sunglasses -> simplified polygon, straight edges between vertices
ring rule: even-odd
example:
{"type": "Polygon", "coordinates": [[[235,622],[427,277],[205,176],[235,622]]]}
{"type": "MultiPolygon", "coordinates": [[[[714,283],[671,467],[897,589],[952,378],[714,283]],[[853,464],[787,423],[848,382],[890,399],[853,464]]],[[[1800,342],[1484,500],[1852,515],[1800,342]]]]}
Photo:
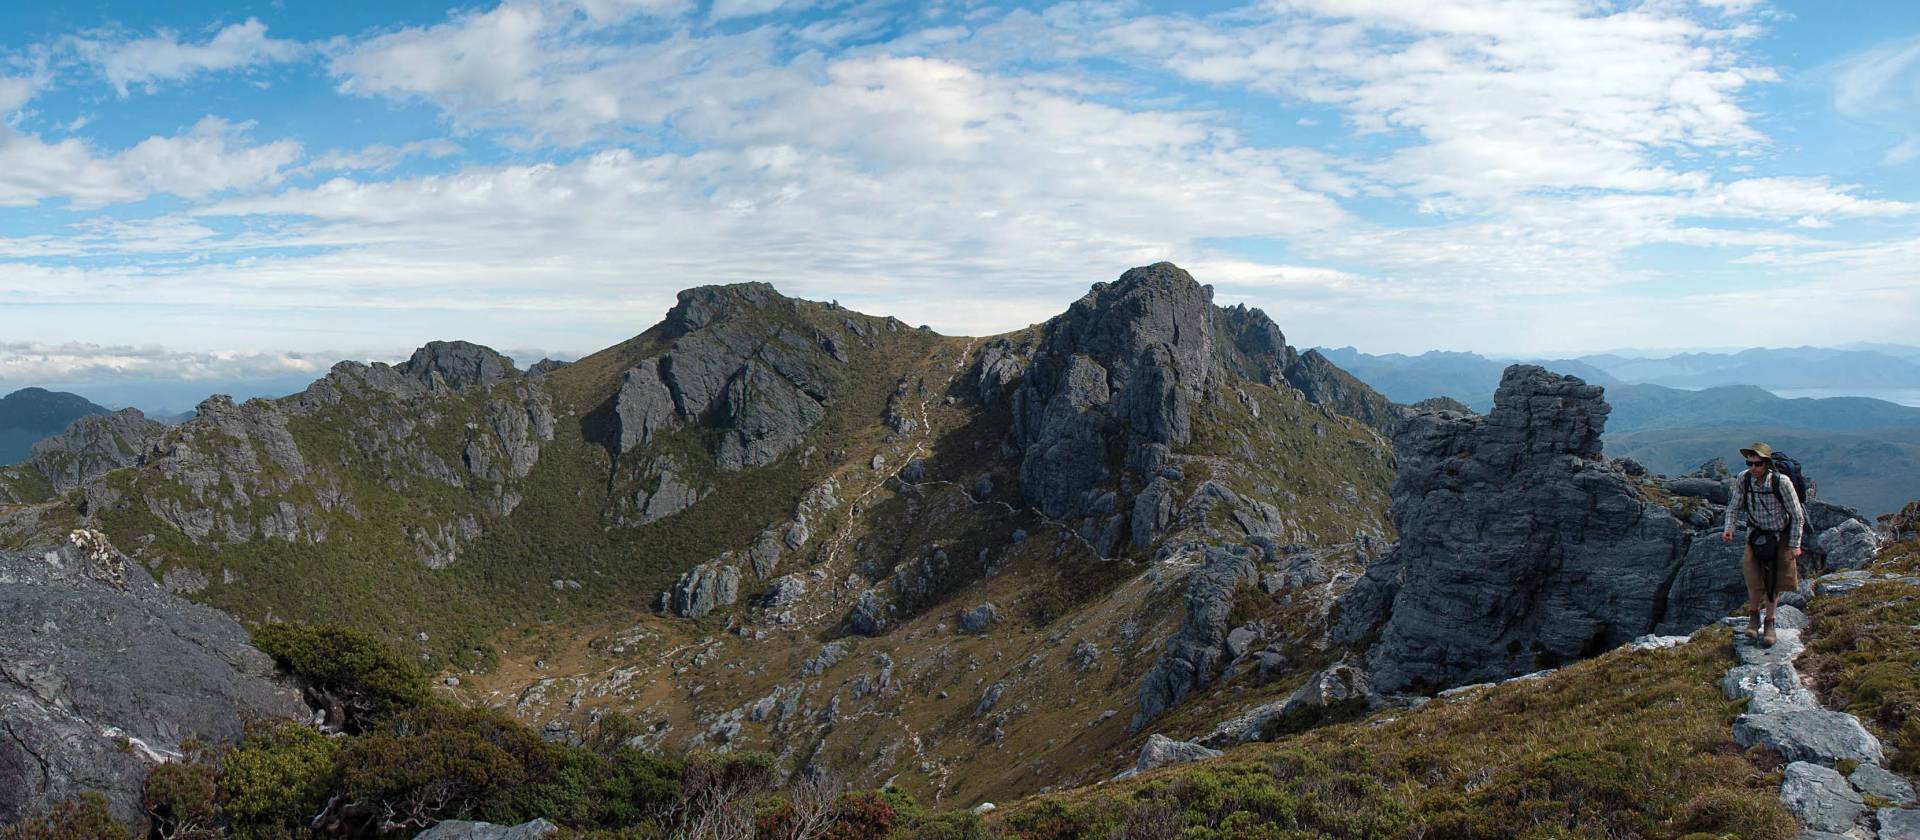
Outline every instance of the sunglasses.
{"type": "Polygon", "coordinates": [[[1748,460],[1745,462],[1748,466],[1755,467],[1764,466],[1768,464],[1769,462],[1765,460],[1748,460]]]}

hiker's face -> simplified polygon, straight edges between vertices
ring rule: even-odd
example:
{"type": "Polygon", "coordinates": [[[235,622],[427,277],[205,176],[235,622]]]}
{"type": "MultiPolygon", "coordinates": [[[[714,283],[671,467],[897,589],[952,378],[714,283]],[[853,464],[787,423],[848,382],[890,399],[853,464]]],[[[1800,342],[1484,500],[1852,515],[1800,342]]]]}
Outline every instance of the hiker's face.
{"type": "Polygon", "coordinates": [[[1745,461],[1749,469],[1756,474],[1765,474],[1769,463],[1767,459],[1761,459],[1749,458],[1745,461]]]}

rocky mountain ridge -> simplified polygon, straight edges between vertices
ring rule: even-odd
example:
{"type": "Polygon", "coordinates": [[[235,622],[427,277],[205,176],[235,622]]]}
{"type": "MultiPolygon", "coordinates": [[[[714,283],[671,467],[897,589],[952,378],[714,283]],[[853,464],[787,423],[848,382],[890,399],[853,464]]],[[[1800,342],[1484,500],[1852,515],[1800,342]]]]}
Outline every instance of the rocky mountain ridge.
{"type": "Polygon", "coordinates": [[[128,415],[54,442],[48,458],[5,475],[21,497],[5,528],[20,545],[81,524],[97,525],[170,588],[254,619],[350,620],[378,628],[458,678],[469,702],[505,704],[562,733],[616,707],[660,716],[662,745],[810,747],[823,764],[895,769],[946,795],[1026,786],[972,755],[984,744],[1016,743],[1038,779],[1128,747],[1129,731],[1226,679],[1280,680],[1318,654],[1280,651],[1319,632],[1275,627],[1229,650],[1221,623],[1255,586],[1256,570],[1273,569],[1272,591],[1323,613],[1335,567],[1358,570],[1358,542],[1384,543],[1388,442],[1375,430],[1392,407],[1313,355],[1300,356],[1259,310],[1213,307],[1208,290],[1172,264],[1135,268],[1036,329],[980,340],[949,338],[750,284],[693,289],[647,334],[574,364],[524,372],[485,348],[454,342],[429,344],[402,365],[343,363],[301,393],[281,400],[208,401],[181,427],[161,428],[128,415]],[[1042,700],[1072,684],[1112,705],[1145,704],[1147,715],[1109,716],[1064,757],[1042,700]],[[850,759],[864,742],[896,757],[850,759]],[[983,668],[999,677],[974,685],[964,675],[983,668]],[[1054,656],[1066,665],[1054,674],[1034,670],[1054,656]],[[24,471],[48,480],[36,499],[24,471]]]}
{"type": "MultiPolygon", "coordinates": [[[[3,539],[22,546],[82,526],[99,528],[166,587],[253,620],[347,622],[374,629],[440,673],[446,696],[509,710],[556,740],[575,739],[612,711],[646,722],[634,744],[674,750],[769,749],[788,767],[829,769],[865,786],[890,780],[936,803],[969,802],[1108,777],[1156,733],[1206,731],[1247,709],[1275,703],[1286,723],[1247,729],[1275,735],[1362,691],[1358,647],[1378,636],[1377,651],[1442,649],[1398,597],[1425,584],[1391,570],[1443,565],[1458,548],[1410,512],[1444,507],[1414,498],[1455,479],[1409,477],[1454,462],[1461,447],[1512,461],[1457,480],[1448,493],[1467,496],[1496,485],[1499,470],[1536,470],[1549,485],[1617,503],[1628,484],[1563,477],[1598,450],[1598,397],[1576,383],[1542,385],[1519,414],[1458,421],[1394,406],[1313,352],[1298,354],[1260,310],[1214,307],[1210,290],[1172,264],[1154,264],[1096,285],[1061,316],[1023,331],[982,339],[951,338],[749,284],[688,290],[654,329],[574,364],[526,370],[476,344],[432,343],[401,365],[343,363],[301,393],[281,400],[209,400],[181,427],[156,429],[124,417],[49,446],[67,460],[0,473],[16,500],[0,522],[3,539]],[[1396,426],[1407,441],[1389,520],[1396,426]]],[[[1521,615],[1499,632],[1530,655],[1584,656],[1597,623],[1570,648],[1547,619],[1521,615]]],[[[1379,653],[1368,667],[1396,689],[1475,678],[1469,667],[1425,676],[1379,653]]],[[[1657,601],[1705,615],[1718,590],[1679,577],[1657,601]]],[[[1468,503],[1448,515],[1491,516],[1468,503]]]]}

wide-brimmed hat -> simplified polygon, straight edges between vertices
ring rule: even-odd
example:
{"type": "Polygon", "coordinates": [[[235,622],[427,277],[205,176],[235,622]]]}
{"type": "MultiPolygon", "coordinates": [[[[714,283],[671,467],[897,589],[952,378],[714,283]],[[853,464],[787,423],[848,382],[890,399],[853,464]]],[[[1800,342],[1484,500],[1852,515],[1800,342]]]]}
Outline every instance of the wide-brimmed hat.
{"type": "Polygon", "coordinates": [[[1750,447],[1740,449],[1741,454],[1751,457],[1756,457],[1770,460],[1774,452],[1769,445],[1763,442],[1755,442],[1750,447]]]}

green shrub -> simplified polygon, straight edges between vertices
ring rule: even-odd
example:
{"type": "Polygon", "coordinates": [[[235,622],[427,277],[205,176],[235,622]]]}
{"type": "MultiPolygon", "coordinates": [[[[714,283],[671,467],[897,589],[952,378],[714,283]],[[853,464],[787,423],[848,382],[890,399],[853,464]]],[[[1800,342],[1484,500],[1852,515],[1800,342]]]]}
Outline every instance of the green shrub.
{"type": "Polygon", "coordinates": [[[550,747],[530,729],[497,711],[428,705],[397,714],[374,729],[348,740],[338,753],[340,799],[329,820],[351,830],[369,815],[381,815],[380,830],[423,829],[442,819],[469,818],[498,822],[516,822],[542,815],[515,813],[513,790],[529,782],[549,759],[550,747]]]}
{"type": "Polygon", "coordinates": [[[115,821],[105,798],[98,793],[88,792],[57,804],[46,815],[0,828],[0,840],[133,840],[134,833],[115,821]]]}
{"type": "Polygon", "coordinates": [[[324,806],[335,782],[334,758],[339,742],[303,725],[289,721],[274,721],[249,725],[242,743],[222,756],[218,782],[231,835],[239,840],[273,840],[302,836],[308,822],[324,806]]]}
{"type": "Polygon", "coordinates": [[[383,716],[422,705],[430,696],[427,675],[419,666],[370,633],[344,627],[281,623],[262,626],[253,635],[254,644],[269,655],[281,666],[301,678],[310,703],[326,711],[330,727],[356,733],[383,716]]]}
{"type": "Polygon", "coordinates": [[[220,810],[216,803],[215,769],[209,765],[191,760],[161,763],[150,770],[143,787],[142,806],[148,816],[152,836],[166,840],[212,840],[219,837],[220,810]]]}

